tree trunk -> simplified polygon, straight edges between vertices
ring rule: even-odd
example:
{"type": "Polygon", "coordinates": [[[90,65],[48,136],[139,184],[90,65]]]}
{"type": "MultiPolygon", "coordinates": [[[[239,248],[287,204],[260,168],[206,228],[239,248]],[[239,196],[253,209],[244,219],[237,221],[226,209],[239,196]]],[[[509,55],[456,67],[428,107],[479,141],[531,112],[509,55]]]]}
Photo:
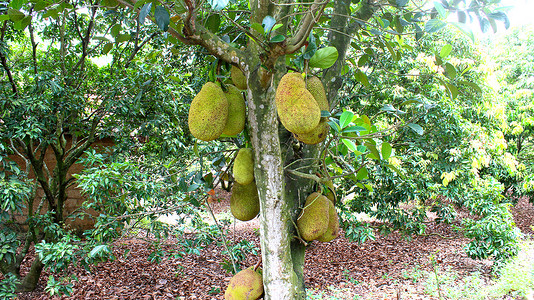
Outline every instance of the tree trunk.
{"type": "Polygon", "coordinates": [[[21,283],[17,286],[17,290],[20,292],[26,292],[33,291],[36,287],[38,283],[40,276],[44,266],[37,254],[34,260],[28,273],[24,278],[21,283]]]}
{"type": "Polygon", "coordinates": [[[261,67],[259,61],[248,63],[250,69],[247,73],[248,77],[248,116],[251,139],[255,154],[255,177],[260,199],[260,231],[263,267],[263,277],[265,293],[265,299],[304,299],[305,295],[302,272],[302,268],[304,260],[304,247],[294,240],[295,230],[293,225],[299,203],[299,199],[292,193],[285,193],[284,161],[282,154],[275,101],[276,84],[285,71],[283,68],[275,74],[268,72],[261,67]]]}

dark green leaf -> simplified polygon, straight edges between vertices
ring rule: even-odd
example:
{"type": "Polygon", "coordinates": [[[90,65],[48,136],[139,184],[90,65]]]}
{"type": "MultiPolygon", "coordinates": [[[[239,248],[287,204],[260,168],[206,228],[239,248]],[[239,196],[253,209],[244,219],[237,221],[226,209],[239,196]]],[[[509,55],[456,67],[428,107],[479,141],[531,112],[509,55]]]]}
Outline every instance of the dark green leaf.
{"type": "Polygon", "coordinates": [[[331,115],[329,111],[321,110],[321,117],[330,117],[331,115]]]}
{"type": "Polygon", "coordinates": [[[116,24],[113,26],[112,27],[110,31],[111,36],[115,38],[118,36],[122,28],[120,24],[116,24]]]}
{"type": "Polygon", "coordinates": [[[343,129],[343,133],[347,133],[356,132],[364,131],[368,130],[364,127],[360,126],[351,126],[343,129]]]}
{"type": "Polygon", "coordinates": [[[281,35],[277,35],[273,37],[270,41],[272,43],[277,43],[281,42],[285,40],[285,36],[281,35]]]}
{"type": "Polygon", "coordinates": [[[356,176],[357,180],[363,180],[368,178],[368,172],[366,168],[364,167],[362,168],[358,171],[356,176]]]}
{"type": "Polygon", "coordinates": [[[103,47],[102,53],[105,55],[109,53],[109,51],[113,48],[113,44],[111,43],[106,43],[103,47]]]}
{"type": "Polygon", "coordinates": [[[146,18],[149,14],[151,10],[152,4],[153,3],[146,3],[141,9],[139,13],[139,15],[138,19],[141,24],[144,24],[146,18]]]}
{"type": "Polygon", "coordinates": [[[358,61],[358,67],[363,67],[367,62],[369,58],[369,55],[365,54],[363,55],[362,55],[358,61]]]}
{"type": "Polygon", "coordinates": [[[410,0],[396,0],[396,3],[397,7],[403,7],[407,5],[409,1],[410,0]]]}
{"type": "Polygon", "coordinates": [[[163,31],[167,31],[170,23],[170,17],[169,13],[166,8],[160,5],[155,8],[155,12],[154,15],[155,21],[159,28],[163,31]]]}
{"type": "Polygon", "coordinates": [[[9,8],[11,9],[8,9],[7,13],[9,16],[11,20],[11,21],[16,22],[22,20],[25,16],[25,14],[17,10],[13,9],[9,8]]]}
{"type": "Polygon", "coordinates": [[[455,68],[452,64],[448,63],[445,63],[445,68],[446,74],[448,78],[453,79],[456,77],[457,73],[455,68]]]}
{"type": "Polygon", "coordinates": [[[219,27],[221,22],[219,14],[212,14],[206,21],[206,25],[205,27],[212,32],[215,33],[218,31],[219,27]]]}
{"type": "Polygon", "coordinates": [[[121,43],[127,41],[131,39],[131,36],[128,34],[120,34],[116,37],[115,41],[118,43],[121,43]]]}
{"type": "Polygon", "coordinates": [[[262,25],[258,23],[253,23],[250,25],[252,29],[253,29],[260,34],[263,35],[265,32],[262,25]]]}
{"type": "Polygon", "coordinates": [[[355,78],[364,86],[368,88],[370,85],[366,74],[359,69],[358,69],[355,74],[355,78]]]}

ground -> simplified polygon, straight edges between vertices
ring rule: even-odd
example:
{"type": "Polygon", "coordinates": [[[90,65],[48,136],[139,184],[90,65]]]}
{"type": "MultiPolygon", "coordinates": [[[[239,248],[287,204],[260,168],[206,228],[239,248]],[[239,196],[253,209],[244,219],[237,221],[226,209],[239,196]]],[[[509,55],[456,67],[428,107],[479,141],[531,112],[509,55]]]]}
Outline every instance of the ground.
{"type": "MultiPolygon", "coordinates": [[[[379,236],[376,240],[358,244],[341,237],[329,243],[313,242],[306,251],[305,276],[309,299],[435,299],[453,297],[457,299],[471,299],[491,278],[491,261],[471,260],[462,248],[469,242],[445,225],[430,225],[426,236],[418,236],[408,240],[397,234],[379,236]],[[440,288],[435,283],[439,278],[440,288]]],[[[71,269],[68,273],[76,275],[72,295],[61,299],[224,299],[224,290],[232,276],[220,264],[228,257],[224,254],[224,248],[215,242],[201,248],[197,254],[176,255],[184,249],[184,238],[167,240],[160,249],[169,255],[158,264],[149,262],[149,255],[154,249],[148,238],[138,235],[119,240],[114,245],[115,260],[99,264],[87,270],[81,267],[71,269]]],[[[532,237],[532,227],[534,220],[534,207],[523,198],[513,210],[516,223],[526,235],[532,237]]],[[[251,241],[258,250],[257,220],[229,226],[230,233],[228,238],[235,243],[245,239],[251,241]]],[[[50,273],[44,272],[36,291],[19,295],[18,299],[60,299],[45,294],[44,289],[50,273]]],[[[228,210],[228,196],[218,191],[218,200],[212,203],[214,211],[220,213],[228,210]]],[[[243,261],[244,266],[256,265],[259,255],[248,254],[243,261]]],[[[501,299],[515,299],[512,297],[505,297],[501,299]]],[[[30,264],[26,261],[25,268],[30,264]]]]}

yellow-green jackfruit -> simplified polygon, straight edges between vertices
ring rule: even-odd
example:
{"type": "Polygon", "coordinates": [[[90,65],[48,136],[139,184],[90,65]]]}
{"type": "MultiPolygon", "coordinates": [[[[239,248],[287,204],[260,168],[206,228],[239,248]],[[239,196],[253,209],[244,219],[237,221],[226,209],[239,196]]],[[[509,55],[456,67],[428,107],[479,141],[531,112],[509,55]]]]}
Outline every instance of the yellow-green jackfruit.
{"type": "Polygon", "coordinates": [[[235,181],[243,185],[247,185],[251,183],[254,179],[254,171],[253,150],[250,148],[241,148],[238,153],[234,161],[233,170],[233,174],[235,181]]]}
{"type": "Polygon", "coordinates": [[[316,191],[307,197],[303,211],[297,220],[297,226],[301,237],[308,242],[316,239],[323,235],[327,231],[329,222],[329,206],[330,200],[316,191]]]}
{"type": "Polygon", "coordinates": [[[210,141],[218,138],[222,133],[225,127],[228,116],[228,102],[221,88],[216,83],[208,82],[203,86],[201,90],[194,98],[189,109],[188,123],[191,134],[198,139],[205,141],[210,141]]]}
{"type": "Polygon", "coordinates": [[[296,134],[301,134],[310,132],[318,125],[321,117],[320,109],[312,94],[306,89],[305,82],[300,73],[288,73],[282,77],[276,91],[275,97],[278,115],[283,126],[289,131],[296,134]]]}
{"type": "Polygon", "coordinates": [[[336,238],[339,234],[339,221],[337,213],[335,209],[335,206],[332,201],[328,201],[329,203],[329,220],[327,229],[325,233],[316,239],[319,241],[324,242],[328,242],[336,238]]]}
{"type": "Polygon", "coordinates": [[[233,85],[227,85],[227,92],[224,92],[229,105],[228,110],[228,116],[225,127],[222,133],[230,136],[239,134],[244,129],[246,116],[246,106],[244,98],[241,92],[238,88],[233,85]]]}
{"type": "Polygon", "coordinates": [[[330,127],[327,122],[327,121],[326,117],[319,122],[318,126],[311,131],[307,133],[298,134],[294,134],[295,138],[303,143],[312,145],[317,144],[325,140],[328,134],[330,127]]]}
{"type": "Polygon", "coordinates": [[[263,283],[262,276],[251,268],[247,268],[239,272],[232,277],[227,288],[225,292],[225,300],[252,300],[259,299],[263,293],[263,283]]]}
{"type": "Polygon", "coordinates": [[[232,81],[237,88],[241,90],[246,90],[247,88],[247,81],[245,76],[243,72],[237,67],[232,65],[231,70],[231,77],[232,81]]]}
{"type": "Polygon", "coordinates": [[[329,111],[330,107],[329,108],[329,103],[327,99],[323,84],[319,78],[315,76],[314,76],[307,78],[307,85],[306,87],[309,92],[313,95],[320,109],[325,111],[329,111]]]}
{"type": "Polygon", "coordinates": [[[259,197],[257,190],[257,187],[255,182],[246,185],[242,185],[235,181],[232,187],[232,191],[230,201],[230,207],[232,215],[237,219],[243,221],[248,221],[254,219],[258,214],[260,210],[259,197]]]}

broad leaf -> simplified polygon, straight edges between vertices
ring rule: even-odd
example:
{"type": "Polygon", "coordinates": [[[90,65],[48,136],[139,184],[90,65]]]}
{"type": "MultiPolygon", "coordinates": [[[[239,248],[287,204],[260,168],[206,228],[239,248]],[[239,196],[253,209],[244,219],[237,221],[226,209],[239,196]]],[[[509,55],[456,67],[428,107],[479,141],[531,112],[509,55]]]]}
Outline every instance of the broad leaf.
{"type": "Polygon", "coordinates": [[[445,58],[446,57],[451,53],[452,49],[452,45],[448,44],[446,45],[444,45],[441,50],[439,55],[440,55],[441,58],[445,58]]]}
{"type": "Polygon", "coordinates": [[[410,123],[406,125],[413,130],[415,132],[420,135],[423,135],[424,134],[424,130],[423,129],[420,125],[412,123],[410,123]]]}
{"type": "Polygon", "coordinates": [[[434,6],[436,10],[441,17],[441,18],[445,19],[447,16],[446,10],[440,2],[434,1],[434,6]]]}
{"type": "Polygon", "coordinates": [[[138,19],[141,24],[144,24],[146,18],[149,14],[151,10],[152,4],[153,3],[151,3],[144,4],[139,13],[139,15],[138,19]]]}
{"type": "Polygon", "coordinates": [[[159,28],[163,31],[167,31],[170,23],[170,17],[169,13],[165,7],[161,6],[157,6],[155,9],[155,13],[154,15],[155,21],[159,28]]]}
{"type": "Polygon", "coordinates": [[[270,41],[272,43],[277,43],[281,42],[285,40],[285,36],[281,35],[277,35],[273,37],[270,41]]]}
{"type": "Polygon", "coordinates": [[[381,151],[382,157],[385,161],[386,160],[391,156],[392,151],[392,147],[388,142],[384,142],[383,144],[382,142],[381,151]]]}
{"type": "Polygon", "coordinates": [[[322,48],[316,51],[314,55],[311,58],[309,62],[309,66],[313,68],[318,68],[325,69],[331,67],[336,61],[338,57],[338,52],[336,48],[331,46],[323,48],[322,48]]]}
{"type": "Polygon", "coordinates": [[[423,29],[428,33],[433,33],[438,31],[442,29],[447,26],[447,23],[441,20],[437,19],[431,19],[425,24],[425,28],[423,29]]]}
{"type": "Polygon", "coordinates": [[[345,111],[341,114],[340,119],[340,125],[341,129],[342,129],[348,126],[351,122],[354,115],[351,111],[345,111]]]}
{"type": "Polygon", "coordinates": [[[357,147],[356,146],[352,140],[344,139],[342,139],[343,144],[345,144],[349,150],[353,151],[351,152],[355,152],[357,151],[357,147]]]}

